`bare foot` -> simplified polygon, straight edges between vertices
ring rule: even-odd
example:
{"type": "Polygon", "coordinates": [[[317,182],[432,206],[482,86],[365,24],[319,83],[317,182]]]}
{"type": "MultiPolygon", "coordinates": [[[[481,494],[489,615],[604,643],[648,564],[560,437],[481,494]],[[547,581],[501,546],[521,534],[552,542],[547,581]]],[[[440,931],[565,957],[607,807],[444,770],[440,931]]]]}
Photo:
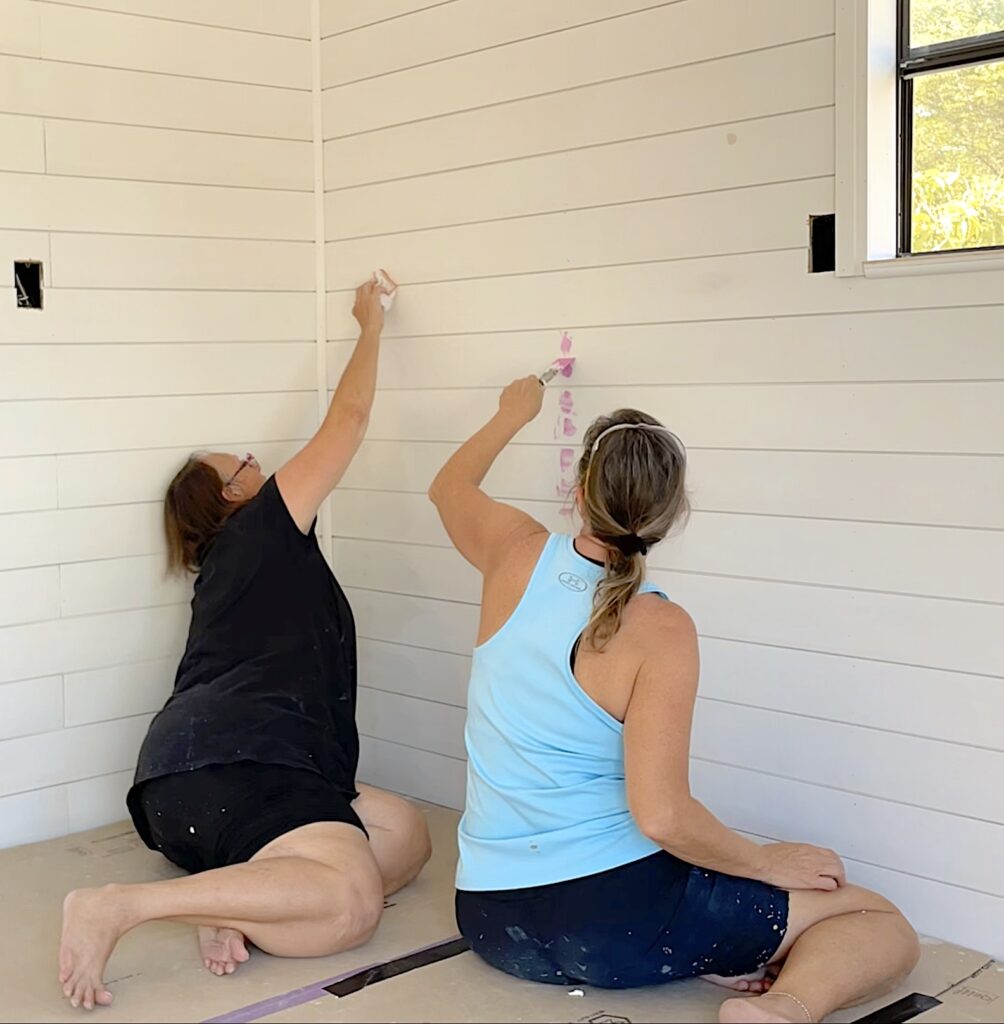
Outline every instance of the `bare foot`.
{"type": "Polygon", "coordinates": [[[767,992],[774,982],[776,975],[766,967],[752,973],[736,976],[724,976],[712,974],[701,976],[702,980],[737,991],[758,995],[767,992]]]}
{"type": "Polygon", "coordinates": [[[755,998],[740,998],[726,1000],[721,1006],[719,1012],[719,1021],[723,1024],[811,1024],[802,1010],[795,1002],[786,996],[766,994],[755,998]]]}
{"type": "Polygon", "coordinates": [[[120,886],[108,886],[98,889],[81,889],[70,893],[64,901],[62,934],[59,955],[59,981],[64,995],[74,1008],[90,1009],[111,1004],[113,996],[104,985],[103,975],[106,964],[118,940],[131,926],[120,886]]]}
{"type": "Polygon", "coordinates": [[[245,943],[245,937],[240,931],[229,928],[199,927],[198,931],[200,950],[204,964],[209,971],[217,976],[233,974],[239,963],[245,962],[250,958],[245,943]]]}

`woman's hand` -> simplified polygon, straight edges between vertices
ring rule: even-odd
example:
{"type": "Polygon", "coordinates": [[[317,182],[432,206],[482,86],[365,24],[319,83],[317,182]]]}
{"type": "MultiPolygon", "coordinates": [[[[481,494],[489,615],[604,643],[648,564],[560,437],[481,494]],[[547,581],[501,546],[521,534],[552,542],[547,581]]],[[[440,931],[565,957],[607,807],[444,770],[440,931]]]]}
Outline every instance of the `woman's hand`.
{"type": "Polygon", "coordinates": [[[776,843],[760,847],[766,859],[766,865],[760,879],[779,888],[790,890],[834,890],[846,884],[846,878],[843,864],[840,858],[834,851],[806,844],[776,843]]]}
{"type": "Polygon", "coordinates": [[[389,295],[397,286],[385,271],[381,271],[391,286],[385,289],[372,278],[357,288],[353,310],[353,314],[363,332],[370,332],[378,334],[382,331],[384,324],[384,312],[380,299],[382,295],[389,295]]]}
{"type": "Polygon", "coordinates": [[[544,387],[536,376],[531,375],[517,380],[504,389],[499,401],[500,412],[517,423],[522,427],[532,421],[541,411],[543,401],[544,387]]]}

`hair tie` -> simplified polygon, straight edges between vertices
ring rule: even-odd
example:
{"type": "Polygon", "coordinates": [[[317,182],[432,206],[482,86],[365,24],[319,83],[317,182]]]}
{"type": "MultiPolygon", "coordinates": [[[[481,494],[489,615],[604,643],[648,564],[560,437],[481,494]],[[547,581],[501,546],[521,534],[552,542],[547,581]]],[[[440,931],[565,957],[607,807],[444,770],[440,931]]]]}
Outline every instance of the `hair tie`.
{"type": "Polygon", "coordinates": [[[650,543],[634,534],[619,537],[614,539],[613,543],[622,554],[629,558],[636,554],[641,554],[643,557],[647,555],[650,543]]]}

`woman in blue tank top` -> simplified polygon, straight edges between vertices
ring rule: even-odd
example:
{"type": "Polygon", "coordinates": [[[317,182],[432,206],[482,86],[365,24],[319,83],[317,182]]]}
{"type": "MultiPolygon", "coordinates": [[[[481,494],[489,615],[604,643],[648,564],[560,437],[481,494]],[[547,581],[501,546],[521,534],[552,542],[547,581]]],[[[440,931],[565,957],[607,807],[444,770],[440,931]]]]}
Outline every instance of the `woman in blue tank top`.
{"type": "Polygon", "coordinates": [[[430,494],[457,549],[484,575],[483,604],[469,692],[467,805],[459,830],[457,921],[476,953],[493,966],[521,978],[555,984],[631,987],[701,976],[744,993],[722,1004],[722,1021],[817,1021],[837,1008],[877,995],[906,976],[918,958],[917,936],[897,908],[879,895],[846,884],[843,865],[835,852],[801,844],[757,845],[723,825],[691,795],[688,780],[690,734],[698,680],[698,636],[689,615],[645,579],[645,556],[686,514],[685,451],[676,436],[650,416],[627,409],[599,419],[588,430],[577,470],[576,503],[583,525],[578,537],[554,535],[524,512],[490,498],[479,486],[500,452],[541,409],[543,386],[532,376],[509,385],[492,420],[459,449],[434,480],[430,494]]]}

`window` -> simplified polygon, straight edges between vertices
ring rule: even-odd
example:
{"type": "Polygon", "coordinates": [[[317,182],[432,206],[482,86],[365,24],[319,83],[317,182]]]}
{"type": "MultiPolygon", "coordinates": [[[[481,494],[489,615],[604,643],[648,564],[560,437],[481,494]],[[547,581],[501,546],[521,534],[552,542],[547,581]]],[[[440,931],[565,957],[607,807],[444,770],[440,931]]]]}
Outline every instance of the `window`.
{"type": "Polygon", "coordinates": [[[897,256],[1004,248],[1004,0],[898,0],[898,139],[897,256]]]}

